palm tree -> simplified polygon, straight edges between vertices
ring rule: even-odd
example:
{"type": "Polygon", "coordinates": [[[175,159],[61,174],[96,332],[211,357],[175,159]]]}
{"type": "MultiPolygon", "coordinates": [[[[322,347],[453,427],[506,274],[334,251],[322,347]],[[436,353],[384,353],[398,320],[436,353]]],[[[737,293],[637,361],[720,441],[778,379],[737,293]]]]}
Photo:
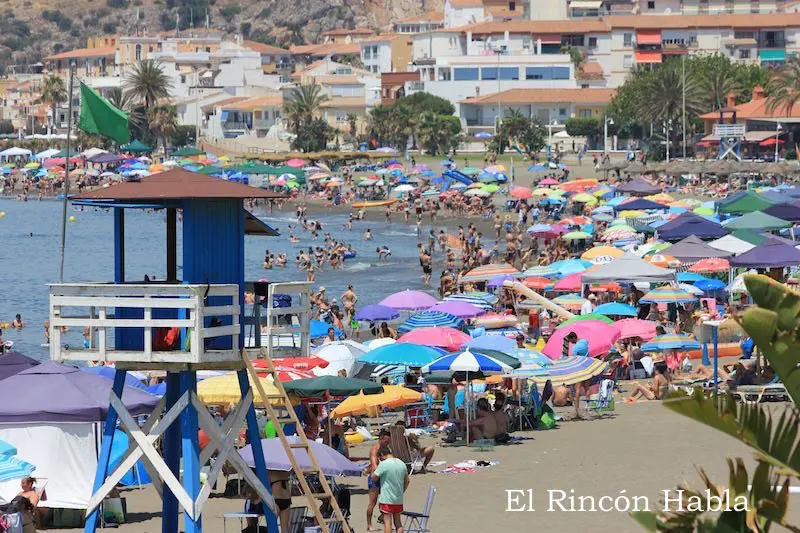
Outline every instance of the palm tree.
{"type": "Polygon", "coordinates": [[[162,105],[151,108],[148,114],[148,121],[149,127],[157,142],[160,138],[163,141],[164,151],[167,152],[167,142],[170,136],[174,134],[177,129],[178,124],[177,111],[175,106],[171,105],[162,105]]]}
{"type": "Polygon", "coordinates": [[[284,105],[284,110],[290,118],[290,122],[296,128],[308,121],[319,112],[321,105],[329,100],[328,96],[323,94],[320,86],[315,83],[310,85],[302,85],[293,89],[284,105]]]}
{"type": "Polygon", "coordinates": [[[56,106],[67,99],[67,91],[63,79],[55,75],[49,75],[44,81],[41,94],[37,102],[43,104],[47,104],[50,108],[50,120],[51,128],[55,129],[56,119],[56,106]]]}
{"type": "Polygon", "coordinates": [[[792,56],[786,60],[782,69],[776,72],[769,81],[767,85],[766,91],[769,96],[767,98],[767,110],[771,112],[781,107],[785,109],[788,115],[796,104],[800,102],[800,59],[796,56],[792,56]]]}
{"type": "Polygon", "coordinates": [[[130,129],[139,130],[144,124],[144,117],[130,93],[118,87],[114,87],[109,90],[107,99],[113,106],[128,114],[129,125],[130,129]]]}
{"type": "Polygon", "coordinates": [[[124,82],[124,89],[134,98],[140,101],[144,106],[146,111],[158,103],[159,99],[170,97],[170,90],[172,85],[168,77],[164,72],[160,62],[148,59],[140,61],[134,65],[133,69],[127,76],[124,82]]]}
{"type": "Polygon", "coordinates": [[[730,72],[719,70],[712,70],[706,73],[707,75],[699,81],[699,85],[702,91],[705,110],[715,111],[726,106],[728,94],[732,93],[739,94],[742,90],[740,84],[734,78],[730,77],[730,72]]]}

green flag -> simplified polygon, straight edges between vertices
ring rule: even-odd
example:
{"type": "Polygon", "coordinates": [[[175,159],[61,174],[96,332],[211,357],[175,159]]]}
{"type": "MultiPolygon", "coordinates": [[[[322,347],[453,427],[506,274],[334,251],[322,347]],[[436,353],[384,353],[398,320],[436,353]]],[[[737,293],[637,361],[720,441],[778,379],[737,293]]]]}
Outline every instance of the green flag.
{"type": "Polygon", "coordinates": [[[96,134],[110,138],[119,143],[126,143],[130,140],[127,114],[112,105],[95,91],[82,82],[80,86],[81,98],[81,109],[78,124],[78,128],[88,133],[96,134]]]}

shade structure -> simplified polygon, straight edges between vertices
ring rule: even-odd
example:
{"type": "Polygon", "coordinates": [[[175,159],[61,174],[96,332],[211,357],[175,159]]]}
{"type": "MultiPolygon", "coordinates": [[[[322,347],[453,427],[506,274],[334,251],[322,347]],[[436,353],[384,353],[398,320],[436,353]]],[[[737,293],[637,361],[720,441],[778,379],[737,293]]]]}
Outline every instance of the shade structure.
{"type": "Polygon", "coordinates": [[[480,307],[466,301],[443,301],[432,307],[429,311],[434,312],[443,312],[461,318],[471,318],[485,313],[486,311],[485,307],[480,307]]]}
{"type": "Polygon", "coordinates": [[[519,270],[512,266],[507,264],[492,264],[488,265],[484,265],[473,269],[469,271],[462,277],[462,281],[467,282],[487,281],[497,276],[504,275],[510,275],[515,276],[521,273],[519,270]]]}
{"type": "Polygon", "coordinates": [[[120,155],[107,153],[101,153],[88,158],[88,162],[104,164],[117,163],[125,160],[126,158],[120,155]]]}
{"type": "Polygon", "coordinates": [[[492,350],[509,353],[517,349],[517,344],[515,340],[501,335],[482,335],[468,341],[461,346],[461,349],[470,349],[479,352],[484,349],[492,350]]]}
{"type": "Polygon", "coordinates": [[[676,268],[682,266],[682,262],[673,256],[665,254],[659,253],[657,254],[649,255],[644,258],[644,260],[653,265],[664,268],[676,268]]]}
{"type": "Polygon", "coordinates": [[[334,336],[339,339],[342,335],[341,330],[324,321],[315,319],[310,321],[309,326],[309,336],[313,339],[319,338],[326,337],[328,333],[328,330],[332,328],[334,331],[334,336]]]}
{"type": "MultiPolygon", "coordinates": [[[[309,440],[309,444],[316,460],[323,472],[327,476],[362,476],[365,466],[354,463],[333,448],[324,444],[309,440]]],[[[291,472],[292,464],[280,439],[276,438],[268,438],[260,441],[266,463],[267,470],[273,470],[291,472]]],[[[293,448],[292,453],[300,468],[310,469],[313,465],[307,451],[302,448],[293,448]]],[[[243,459],[250,467],[255,468],[252,445],[248,444],[239,451],[243,459]]],[[[300,443],[299,437],[290,435],[287,439],[290,445],[300,443]]]]}
{"type": "MultiPolygon", "coordinates": [[[[0,382],[0,389],[4,398],[25,398],[24,402],[0,401],[0,422],[96,422],[105,420],[108,408],[112,382],[105,378],[52,362],[46,362],[22,371],[5,379],[0,382]]],[[[142,391],[125,386],[121,399],[133,416],[149,414],[158,402],[158,398],[142,391]]]]}
{"type": "MultiPolygon", "coordinates": [[[[596,357],[601,356],[609,352],[614,342],[620,337],[620,332],[610,325],[600,321],[592,320],[574,322],[566,327],[555,330],[543,348],[542,353],[554,360],[562,357],[563,343],[564,337],[573,332],[577,334],[579,340],[584,339],[589,343],[589,357],[596,357]]],[[[571,355],[574,345],[571,345],[570,350],[571,355]]]]}
{"type": "Polygon", "coordinates": [[[582,231],[574,231],[564,234],[561,238],[568,241],[575,240],[586,240],[592,238],[592,234],[582,231]]]}
{"type": "Polygon", "coordinates": [[[624,282],[649,282],[674,281],[675,270],[658,267],[649,263],[627,251],[623,256],[601,266],[583,275],[582,280],[585,283],[624,282]]]}
{"type": "Polygon", "coordinates": [[[605,372],[607,368],[607,363],[599,359],[589,357],[577,356],[568,356],[556,360],[549,366],[545,367],[546,373],[544,374],[533,375],[529,378],[538,385],[545,384],[549,379],[555,387],[563,385],[565,386],[574,385],[588,380],[605,372]]]}
{"type": "Polygon", "coordinates": [[[710,273],[727,272],[730,267],[730,262],[726,259],[718,257],[712,258],[702,259],[689,267],[687,271],[697,273],[710,273]]]}
{"type": "Polygon", "coordinates": [[[360,343],[348,339],[332,342],[328,342],[314,349],[312,353],[316,356],[329,362],[329,365],[323,369],[318,368],[314,369],[314,374],[319,375],[333,375],[344,369],[349,375],[352,372],[356,359],[367,352],[368,348],[360,343]]]}
{"type": "Polygon", "coordinates": [[[461,329],[464,325],[463,319],[445,312],[428,310],[416,313],[404,322],[398,328],[398,332],[402,333],[406,333],[415,329],[431,327],[448,327],[457,329],[461,329]]]}
{"type": "Polygon", "coordinates": [[[492,302],[496,300],[495,297],[486,293],[468,293],[464,294],[453,294],[444,298],[443,302],[465,302],[476,307],[478,307],[486,311],[492,310],[493,308],[492,302]],[[488,299],[482,295],[491,296],[492,301],[486,300],[488,299]]]}
{"type": "Polygon", "coordinates": [[[141,141],[135,138],[133,141],[120,147],[120,151],[131,153],[149,153],[153,151],[152,147],[145,144],[141,141]]]}
{"type": "Polygon", "coordinates": [[[555,282],[552,287],[552,290],[557,291],[576,292],[581,290],[582,281],[581,281],[583,274],[579,272],[565,277],[555,282]]]}
{"type": "Polygon", "coordinates": [[[792,226],[792,222],[775,217],[761,211],[754,211],[745,214],[740,217],[729,222],[725,227],[732,230],[743,229],[748,229],[757,231],[774,230],[788,228],[792,226]]]}
{"type": "Polygon", "coordinates": [[[531,189],[527,187],[515,187],[511,189],[510,196],[514,198],[521,199],[528,199],[532,197],[533,193],[531,189]]]}
{"type": "Polygon", "coordinates": [[[595,313],[588,313],[574,316],[571,318],[559,324],[556,328],[557,329],[565,327],[577,322],[589,320],[595,320],[609,324],[613,324],[614,320],[604,315],[595,313]]]}
{"type": "Polygon", "coordinates": [[[416,367],[421,367],[433,361],[441,355],[440,351],[428,346],[410,343],[400,342],[376,347],[358,358],[358,362],[363,364],[386,365],[416,367]]]}
{"type": "MultiPolygon", "coordinates": [[[[112,367],[106,366],[101,366],[97,367],[82,367],[80,370],[112,380],[114,379],[116,370],[112,367]]],[[[134,388],[148,392],[148,388],[145,384],[130,373],[127,373],[125,379],[125,385],[134,388]]]]}
{"type": "Polygon", "coordinates": [[[662,189],[658,186],[652,184],[642,178],[636,178],[628,182],[617,186],[616,191],[620,193],[628,194],[634,196],[645,196],[655,194],[661,192],[662,189]]]}
{"type": "Polygon", "coordinates": [[[665,249],[663,252],[685,262],[698,261],[707,258],[721,258],[730,257],[733,253],[726,251],[717,249],[704,242],[698,237],[693,234],[665,249]]]}
{"type": "Polygon", "coordinates": [[[741,254],[750,250],[756,246],[756,245],[748,241],[734,235],[728,235],[709,242],[710,246],[716,249],[729,252],[734,255],[741,254]]]}
{"type": "Polygon", "coordinates": [[[192,146],[186,146],[180,148],[174,152],[173,152],[172,156],[183,157],[190,157],[205,154],[205,151],[192,146]]]}
{"type": "Polygon", "coordinates": [[[681,283],[692,283],[703,280],[708,279],[701,274],[693,272],[686,271],[684,272],[679,272],[677,275],[677,280],[681,283]]]}
{"type": "Polygon", "coordinates": [[[704,279],[706,280],[701,280],[694,283],[694,286],[704,292],[708,292],[720,290],[726,288],[726,283],[718,279],[704,279]]]}
{"type": "Polygon", "coordinates": [[[423,373],[448,371],[451,372],[463,372],[489,374],[493,373],[498,374],[509,372],[513,369],[508,365],[486,354],[465,350],[447,354],[432,362],[422,368],[423,373]]]}
{"type": "MultiPolygon", "coordinates": [[[[314,356],[307,357],[301,357],[273,358],[273,365],[285,368],[289,368],[297,370],[310,370],[318,367],[323,368],[327,367],[330,363],[324,359],[314,356]]],[[[261,359],[257,359],[252,361],[254,368],[267,368],[267,364],[266,360],[261,359]]]]}
{"type": "Polygon", "coordinates": [[[600,305],[594,309],[594,313],[609,316],[636,316],[638,313],[635,307],[627,304],[613,302],[600,305]]]}
{"type": "Polygon", "coordinates": [[[470,339],[470,336],[456,329],[448,327],[429,327],[423,328],[415,329],[401,336],[397,341],[403,344],[403,342],[444,348],[450,350],[455,350],[470,339]]]}
{"type": "Polygon", "coordinates": [[[693,213],[685,212],[658,228],[658,233],[661,239],[672,242],[681,240],[689,236],[693,235],[703,240],[717,239],[731,232],[721,225],[693,213]]]}
{"type": "Polygon", "coordinates": [[[366,394],[375,394],[383,391],[383,386],[377,383],[366,380],[336,376],[322,376],[317,378],[296,380],[285,384],[284,387],[286,391],[296,396],[304,398],[325,398],[331,396],[348,396],[362,391],[366,394]]]}
{"type": "Polygon", "coordinates": [[[733,267],[756,268],[774,268],[795,266],[800,264],[800,251],[790,245],[784,243],[775,241],[769,241],[738,256],[731,258],[730,262],[733,267]]]}
{"type": "Polygon", "coordinates": [[[395,409],[413,403],[421,401],[424,397],[421,393],[405,387],[397,385],[384,385],[384,391],[377,394],[365,395],[362,393],[348,397],[332,411],[331,416],[334,418],[340,418],[344,416],[363,415],[367,414],[372,410],[376,408],[382,408],[395,409]]]}
{"type": "Polygon", "coordinates": [[[642,351],[647,352],[658,352],[670,350],[693,350],[702,348],[700,343],[694,339],[686,335],[672,334],[667,334],[655,337],[651,340],[641,346],[642,351]]]}
{"type": "Polygon", "coordinates": [[[643,198],[640,198],[629,201],[631,202],[626,202],[615,207],[615,210],[619,211],[626,210],[668,210],[669,206],[643,198]]]}
{"type": "Polygon", "coordinates": [[[763,212],[780,219],[795,222],[800,222],[800,206],[795,203],[781,203],[779,204],[775,204],[763,210],[763,212]]]}
{"type": "Polygon", "coordinates": [[[773,201],[753,191],[747,191],[745,193],[727,198],[719,202],[718,209],[719,213],[734,214],[743,214],[763,210],[779,202],[773,201]]]}
{"type": "Polygon", "coordinates": [[[371,304],[358,309],[354,315],[355,320],[364,321],[376,321],[391,320],[399,317],[399,312],[395,309],[388,306],[377,304],[371,304]]]}
{"type": "Polygon", "coordinates": [[[526,279],[522,281],[522,284],[527,287],[532,289],[539,290],[545,289],[553,285],[553,280],[543,277],[533,276],[526,279]]]}
{"type": "MultiPolygon", "coordinates": [[[[227,406],[237,404],[241,399],[240,387],[237,373],[233,372],[220,376],[214,377],[198,382],[197,387],[197,394],[199,399],[209,406],[227,406]]],[[[279,395],[279,391],[270,379],[258,377],[267,395],[279,395]]],[[[264,407],[264,403],[261,399],[260,394],[254,393],[254,403],[259,406],[264,407]]],[[[255,392],[256,388],[252,376],[248,375],[251,387],[255,392]]],[[[270,399],[270,403],[279,403],[280,399],[270,399]]]]}
{"type": "Polygon", "coordinates": [[[506,281],[516,281],[517,277],[513,275],[509,274],[501,274],[503,275],[496,276],[490,279],[486,284],[487,289],[492,290],[503,286],[506,281]]]}
{"type": "MultiPolygon", "coordinates": [[[[291,368],[276,366],[275,371],[279,381],[283,383],[300,379],[306,379],[316,377],[310,370],[300,370],[291,368]]],[[[262,372],[257,374],[261,377],[265,377],[273,382],[274,380],[271,373],[262,372]]]]}
{"type": "Polygon", "coordinates": [[[650,340],[656,336],[656,323],[651,321],[634,318],[620,320],[615,322],[612,326],[620,331],[620,338],[623,339],[639,337],[643,340],[650,340]]]}
{"type": "Polygon", "coordinates": [[[399,310],[418,310],[427,309],[433,306],[437,303],[436,299],[432,296],[426,293],[407,289],[390,295],[381,301],[380,305],[390,307],[399,310]]]}
{"type": "Polygon", "coordinates": [[[595,247],[588,250],[581,255],[581,259],[587,260],[595,264],[602,264],[610,262],[614,259],[624,255],[624,251],[618,248],[611,246],[604,246],[595,247]]]}
{"type": "Polygon", "coordinates": [[[16,374],[22,371],[36,366],[40,364],[40,362],[16,352],[9,352],[0,358],[0,381],[16,374]]]}
{"type": "Polygon", "coordinates": [[[658,304],[663,303],[686,303],[696,301],[697,297],[682,289],[669,286],[665,286],[654,289],[643,296],[639,301],[643,303],[654,303],[658,304]]]}

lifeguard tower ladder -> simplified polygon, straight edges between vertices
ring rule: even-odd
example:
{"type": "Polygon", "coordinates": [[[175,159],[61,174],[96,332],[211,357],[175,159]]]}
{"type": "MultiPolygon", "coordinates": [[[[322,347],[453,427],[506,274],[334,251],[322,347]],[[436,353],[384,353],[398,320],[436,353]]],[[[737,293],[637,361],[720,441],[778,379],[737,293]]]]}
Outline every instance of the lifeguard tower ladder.
{"type": "Polygon", "coordinates": [[[721,123],[715,124],[713,134],[719,138],[719,149],[718,160],[726,159],[730,155],[737,160],[741,160],[741,143],[745,136],[745,124],[733,124],[721,123]]]}

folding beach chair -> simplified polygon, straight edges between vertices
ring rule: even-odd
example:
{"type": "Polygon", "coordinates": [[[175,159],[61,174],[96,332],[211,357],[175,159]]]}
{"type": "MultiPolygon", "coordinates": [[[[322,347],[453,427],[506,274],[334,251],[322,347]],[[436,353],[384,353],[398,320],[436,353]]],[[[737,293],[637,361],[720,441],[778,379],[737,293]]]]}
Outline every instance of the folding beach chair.
{"type": "Polygon", "coordinates": [[[427,533],[430,531],[428,524],[434,499],[436,494],[436,490],[435,486],[431,485],[428,490],[425,506],[423,512],[420,513],[408,511],[404,511],[401,513],[406,519],[404,526],[404,531],[408,533],[427,533]]]}
{"type": "Polygon", "coordinates": [[[403,461],[406,465],[409,473],[413,473],[413,462],[410,447],[405,432],[405,428],[401,426],[391,426],[387,429],[390,433],[390,446],[393,456],[403,461]]]}
{"type": "Polygon", "coordinates": [[[289,529],[290,533],[304,533],[307,507],[302,506],[300,507],[293,507],[290,509],[289,522],[289,529]]]}
{"type": "Polygon", "coordinates": [[[586,400],[587,408],[597,413],[614,411],[615,407],[613,395],[614,385],[614,380],[610,379],[604,379],[600,382],[597,397],[593,399],[586,400]]]}

